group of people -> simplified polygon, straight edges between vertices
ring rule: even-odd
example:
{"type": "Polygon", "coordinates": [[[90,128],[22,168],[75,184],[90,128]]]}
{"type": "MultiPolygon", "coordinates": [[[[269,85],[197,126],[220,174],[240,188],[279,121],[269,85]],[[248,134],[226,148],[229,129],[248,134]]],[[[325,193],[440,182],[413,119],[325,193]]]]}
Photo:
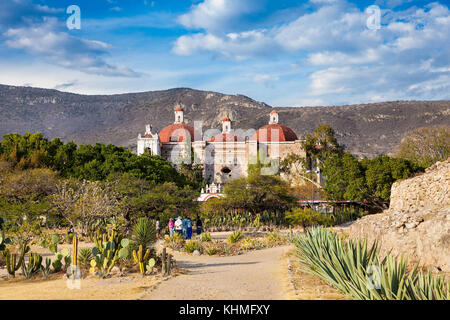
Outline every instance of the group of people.
{"type": "MultiPolygon", "coordinates": [[[[189,240],[192,238],[193,229],[194,227],[194,223],[189,216],[185,217],[183,220],[181,216],[176,217],[178,218],[170,218],[168,224],[169,236],[172,237],[175,232],[181,235],[184,239],[189,240]]],[[[195,222],[196,231],[197,235],[201,234],[203,230],[202,225],[202,221],[198,215],[195,222]]],[[[157,222],[157,234],[159,235],[160,230],[159,219],[157,222]]]]}

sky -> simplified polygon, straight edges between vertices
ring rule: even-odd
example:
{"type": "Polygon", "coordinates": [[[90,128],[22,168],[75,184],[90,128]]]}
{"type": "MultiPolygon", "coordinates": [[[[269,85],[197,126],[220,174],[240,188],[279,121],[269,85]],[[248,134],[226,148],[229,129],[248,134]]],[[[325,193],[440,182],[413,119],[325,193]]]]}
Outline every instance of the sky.
{"type": "Polygon", "coordinates": [[[323,106],[403,100],[450,100],[450,0],[431,1],[391,0],[352,1],[348,0],[126,0],[0,0],[0,84],[39,87],[84,94],[110,94],[149,91],[181,87],[232,94],[241,94],[276,107],[286,106],[323,106]]]}

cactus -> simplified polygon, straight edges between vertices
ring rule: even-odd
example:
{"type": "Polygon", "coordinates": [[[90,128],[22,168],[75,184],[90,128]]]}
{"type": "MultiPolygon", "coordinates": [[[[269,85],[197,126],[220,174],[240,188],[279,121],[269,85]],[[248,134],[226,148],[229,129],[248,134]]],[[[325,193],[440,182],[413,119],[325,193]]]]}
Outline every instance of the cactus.
{"type": "Polygon", "coordinates": [[[40,268],[44,277],[44,278],[48,278],[48,276],[50,272],[51,260],[50,258],[46,258],[45,262],[45,266],[41,264],[40,268]]]}
{"type": "Polygon", "coordinates": [[[26,263],[24,258],[22,261],[21,268],[22,266],[22,272],[26,279],[28,279],[34,274],[40,270],[42,262],[42,256],[36,253],[30,253],[28,263],[26,263]]]}
{"type": "Polygon", "coordinates": [[[21,248],[21,251],[18,262],[17,259],[17,254],[11,254],[9,250],[7,249],[3,251],[3,254],[5,258],[5,262],[7,269],[8,273],[14,277],[15,277],[15,273],[21,266],[24,259],[25,255],[29,250],[30,248],[24,244],[23,244],[21,248]]]}
{"type": "Polygon", "coordinates": [[[76,235],[77,234],[75,234],[72,239],[73,248],[72,251],[72,264],[73,266],[77,266],[78,260],[78,239],[76,235]]]}
{"type": "Polygon", "coordinates": [[[106,276],[111,270],[114,266],[119,257],[126,257],[129,251],[121,249],[128,249],[129,242],[128,239],[124,239],[114,231],[113,231],[108,234],[104,234],[101,236],[95,236],[93,241],[97,244],[92,250],[92,254],[94,258],[91,262],[90,272],[93,273],[98,269],[101,277],[106,276]]]}
{"type": "Polygon", "coordinates": [[[144,246],[140,245],[138,250],[136,253],[136,250],[133,250],[133,257],[135,262],[139,264],[140,273],[143,275],[144,275],[146,270],[145,267],[145,263],[148,259],[150,252],[150,251],[151,250],[147,249],[144,255],[143,252],[143,247],[144,246]]]}
{"type": "Polygon", "coordinates": [[[146,266],[146,270],[148,271],[152,271],[154,266],[155,266],[156,262],[154,258],[150,258],[152,259],[149,259],[147,264],[146,266]]]}

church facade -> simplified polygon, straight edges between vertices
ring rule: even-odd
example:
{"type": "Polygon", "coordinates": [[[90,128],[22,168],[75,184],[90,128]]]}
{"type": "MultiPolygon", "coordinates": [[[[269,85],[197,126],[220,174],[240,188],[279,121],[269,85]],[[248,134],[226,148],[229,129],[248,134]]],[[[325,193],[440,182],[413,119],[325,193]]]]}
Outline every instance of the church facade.
{"type": "Polygon", "coordinates": [[[174,112],[175,119],[173,123],[163,128],[159,133],[153,132],[150,125],[146,125],[146,130],[144,134],[139,134],[137,140],[137,155],[147,153],[153,155],[160,155],[175,165],[182,163],[195,163],[203,165],[203,176],[208,183],[225,184],[228,180],[248,176],[248,164],[255,164],[258,160],[266,164],[262,170],[262,174],[278,174],[278,163],[292,152],[305,157],[305,153],[302,148],[301,141],[293,130],[286,126],[279,123],[278,111],[274,110],[268,115],[268,124],[256,130],[252,129],[248,130],[233,129],[231,119],[227,117],[223,118],[221,130],[213,129],[203,131],[200,123],[194,122],[194,128],[184,122],[184,111],[181,107],[177,107],[174,112]]]}

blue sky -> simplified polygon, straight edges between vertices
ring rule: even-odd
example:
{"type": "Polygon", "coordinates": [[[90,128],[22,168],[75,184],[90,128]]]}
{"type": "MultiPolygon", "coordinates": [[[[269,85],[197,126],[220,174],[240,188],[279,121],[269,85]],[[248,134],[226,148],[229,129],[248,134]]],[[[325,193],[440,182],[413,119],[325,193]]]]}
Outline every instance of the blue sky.
{"type": "Polygon", "coordinates": [[[183,0],[0,0],[0,83],[41,87],[86,94],[105,94],[159,90],[177,87],[186,87],[232,94],[242,94],[274,106],[298,106],[335,105],[400,100],[427,100],[450,99],[450,1],[379,0],[365,1],[333,0],[183,0]],[[69,16],[65,10],[71,5],[78,5],[81,11],[81,29],[68,30],[66,22],[69,16]],[[380,28],[373,28],[373,11],[367,11],[373,4],[380,8],[380,28]]]}

